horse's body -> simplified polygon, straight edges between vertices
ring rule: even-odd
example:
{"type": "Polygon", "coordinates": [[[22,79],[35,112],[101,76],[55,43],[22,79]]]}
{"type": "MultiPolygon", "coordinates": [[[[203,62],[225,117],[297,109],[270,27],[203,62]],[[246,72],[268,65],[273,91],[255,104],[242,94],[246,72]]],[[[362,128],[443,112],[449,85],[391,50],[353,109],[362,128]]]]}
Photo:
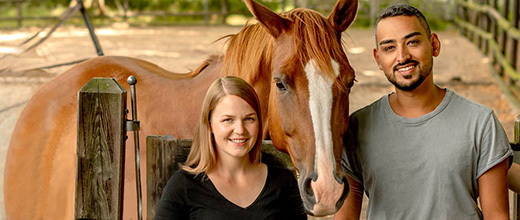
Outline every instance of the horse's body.
{"type": "MultiPolygon", "coordinates": [[[[341,32],[346,29],[353,19],[358,2],[339,1],[329,19],[309,10],[296,10],[285,15],[277,15],[264,7],[253,2],[246,0],[249,7],[261,24],[248,26],[236,35],[230,37],[226,56],[213,56],[190,74],[174,74],[146,61],[124,57],[100,57],[78,64],[54,79],[35,93],[21,115],[12,136],[5,167],[5,208],[8,219],[73,219],[76,163],[77,109],[77,92],[93,77],[110,77],[116,79],[128,92],[127,77],[133,75],[137,77],[138,118],[141,122],[141,141],[148,135],[173,135],[177,138],[192,138],[199,115],[202,101],[208,86],[217,78],[224,75],[234,75],[242,77],[252,85],[259,95],[264,119],[265,136],[269,135],[277,148],[290,154],[293,162],[300,173],[300,190],[307,211],[312,214],[321,215],[334,213],[341,205],[348,191],[345,175],[339,167],[342,147],[342,137],[348,125],[348,92],[346,88],[354,80],[354,73],[341,47],[341,32]]],[[[134,160],[133,151],[127,150],[125,167],[124,218],[136,218],[136,207],[134,160]]],[[[142,141],[141,146],[141,166],[145,164],[146,147],[142,141]]],[[[127,140],[127,146],[133,146],[132,137],[127,140]]],[[[142,175],[143,183],[147,175],[144,171],[142,175]]]]}

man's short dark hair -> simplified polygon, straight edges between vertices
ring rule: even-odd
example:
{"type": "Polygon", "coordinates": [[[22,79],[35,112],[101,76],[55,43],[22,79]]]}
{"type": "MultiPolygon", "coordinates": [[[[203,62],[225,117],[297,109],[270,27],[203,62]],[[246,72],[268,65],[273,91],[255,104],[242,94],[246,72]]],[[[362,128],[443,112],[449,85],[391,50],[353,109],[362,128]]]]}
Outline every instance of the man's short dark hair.
{"type": "MultiPolygon", "coordinates": [[[[376,22],[375,29],[375,36],[377,31],[377,27],[380,21],[384,19],[389,17],[402,16],[416,16],[419,21],[421,25],[425,30],[428,37],[431,35],[431,31],[427,21],[426,19],[420,10],[413,6],[407,4],[401,3],[390,6],[383,10],[376,22]]],[[[376,38],[376,47],[377,45],[377,35],[376,38]]]]}

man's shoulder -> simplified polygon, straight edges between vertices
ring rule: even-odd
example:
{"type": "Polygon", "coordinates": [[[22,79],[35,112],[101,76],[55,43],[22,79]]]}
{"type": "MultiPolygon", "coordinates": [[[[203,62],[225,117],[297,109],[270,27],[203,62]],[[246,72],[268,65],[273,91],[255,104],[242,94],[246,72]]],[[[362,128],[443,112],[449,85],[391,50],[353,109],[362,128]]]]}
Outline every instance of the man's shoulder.
{"type": "Polygon", "coordinates": [[[492,109],[484,105],[470,99],[462,96],[452,91],[452,95],[450,103],[452,103],[458,110],[462,111],[466,114],[471,113],[471,114],[484,115],[488,115],[492,113],[493,111],[492,109]]]}
{"type": "Polygon", "coordinates": [[[365,117],[369,114],[375,112],[373,111],[381,110],[384,100],[389,95],[386,95],[382,97],[368,105],[361,108],[353,112],[350,116],[352,118],[365,117]]]}

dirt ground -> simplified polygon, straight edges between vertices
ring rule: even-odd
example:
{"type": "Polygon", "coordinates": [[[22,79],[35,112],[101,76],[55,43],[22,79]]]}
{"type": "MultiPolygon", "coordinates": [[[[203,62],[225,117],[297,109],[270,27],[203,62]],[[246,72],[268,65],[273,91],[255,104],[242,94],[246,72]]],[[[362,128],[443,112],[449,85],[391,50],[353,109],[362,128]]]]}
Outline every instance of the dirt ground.
{"type": "MultiPolygon", "coordinates": [[[[30,70],[39,67],[95,57],[96,53],[86,29],[62,27],[50,38],[34,50],[19,56],[8,56],[0,60],[0,190],[0,219],[5,219],[3,204],[3,183],[4,163],[10,138],[19,114],[28,100],[37,89],[70,66],[60,67],[42,70],[30,70]]],[[[96,31],[105,55],[118,55],[129,56],[147,60],[173,72],[185,72],[198,66],[209,54],[222,52],[223,41],[212,43],[222,36],[238,32],[241,27],[218,26],[189,26],[128,28],[123,25],[97,29],[96,31]]],[[[439,33],[442,45],[441,55],[434,60],[434,79],[440,86],[449,88],[462,95],[494,109],[511,140],[513,140],[513,123],[519,112],[508,104],[491,75],[488,65],[489,60],[481,55],[473,45],[455,31],[444,31],[439,33]]],[[[351,111],[359,109],[393,90],[373,60],[372,53],[374,42],[371,30],[350,29],[345,32],[343,38],[351,64],[356,71],[357,82],[351,93],[351,111]]],[[[12,31],[0,31],[0,57],[17,52],[18,45],[37,31],[36,28],[12,31]]]]}

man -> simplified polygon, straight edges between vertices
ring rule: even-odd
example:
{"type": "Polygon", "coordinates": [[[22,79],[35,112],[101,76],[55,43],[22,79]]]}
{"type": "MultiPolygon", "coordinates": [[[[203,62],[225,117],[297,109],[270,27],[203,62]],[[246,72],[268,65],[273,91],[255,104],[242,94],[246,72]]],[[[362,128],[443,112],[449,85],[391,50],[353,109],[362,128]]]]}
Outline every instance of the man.
{"type": "Polygon", "coordinates": [[[441,45],[438,36],[430,31],[427,21],[419,10],[412,6],[400,4],[385,9],[376,24],[375,32],[376,44],[373,54],[378,66],[395,88],[395,92],[388,95],[352,114],[350,119],[349,132],[345,138],[343,169],[350,174],[351,193],[334,219],[359,219],[363,192],[365,191],[369,199],[367,219],[458,219],[509,219],[507,179],[508,162],[512,152],[508,140],[502,127],[491,109],[468,100],[447,89],[439,88],[433,81],[433,57],[439,56],[441,45]],[[476,202],[479,197],[481,210],[476,202]]]}

